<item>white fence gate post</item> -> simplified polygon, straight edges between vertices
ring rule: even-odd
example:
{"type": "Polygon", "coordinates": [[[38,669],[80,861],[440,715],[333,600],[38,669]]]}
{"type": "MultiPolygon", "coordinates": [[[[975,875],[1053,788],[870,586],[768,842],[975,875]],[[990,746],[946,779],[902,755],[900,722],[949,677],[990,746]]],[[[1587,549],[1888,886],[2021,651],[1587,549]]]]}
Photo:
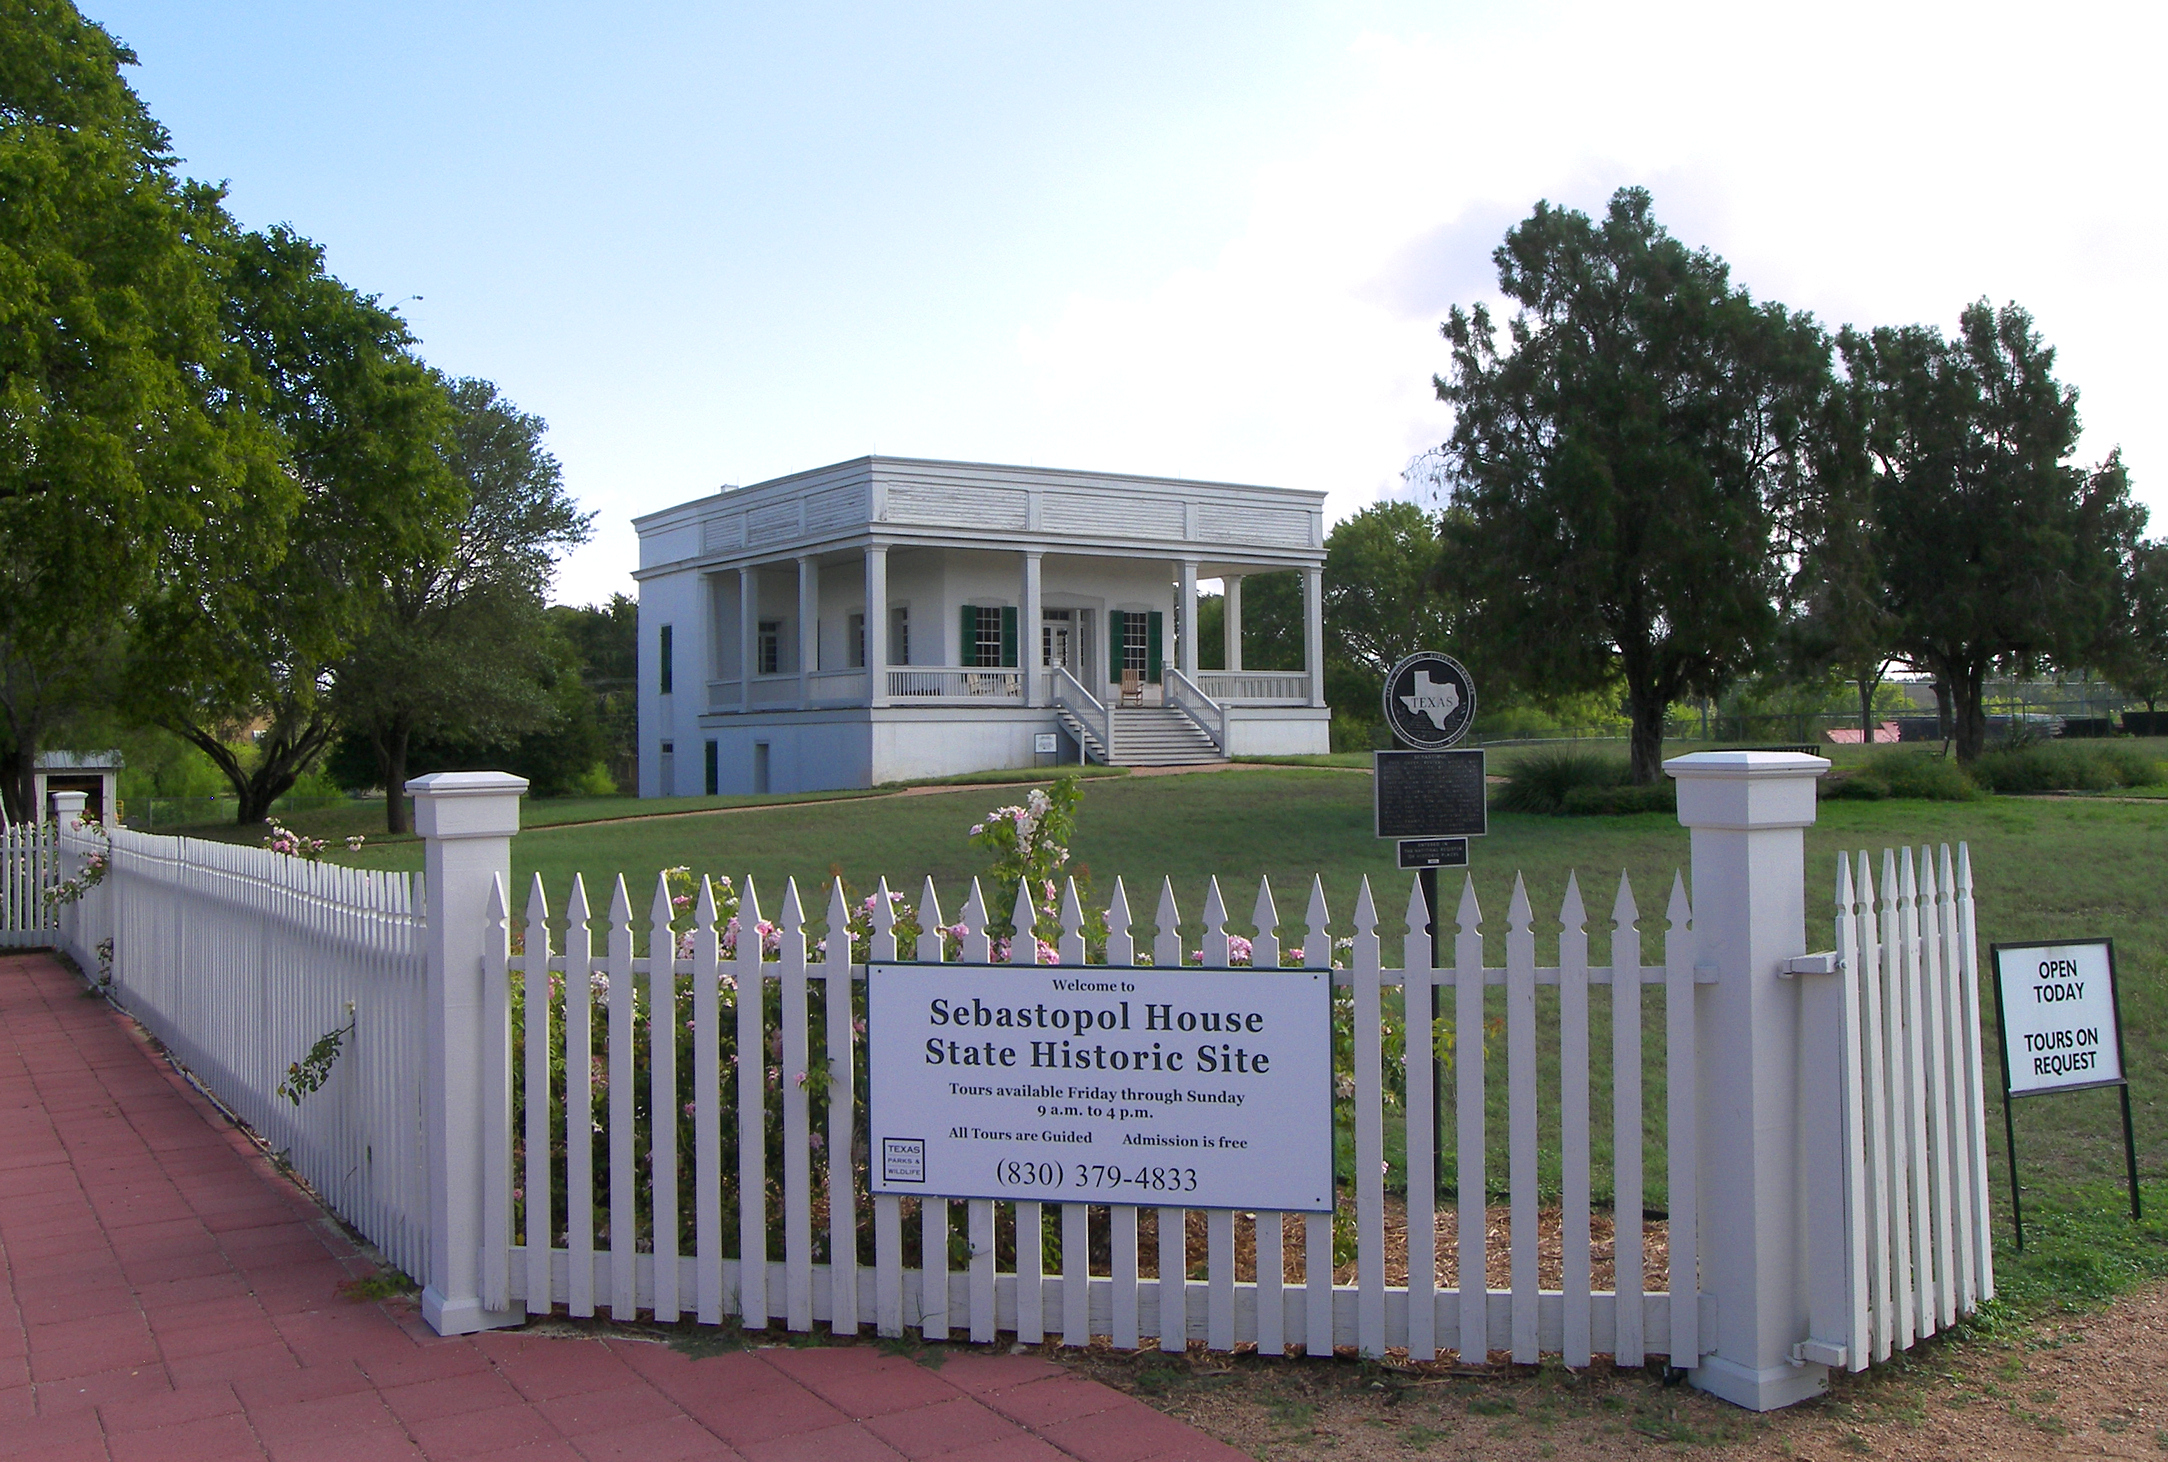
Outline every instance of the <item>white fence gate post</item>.
{"type": "Polygon", "coordinates": [[[1677,782],[1679,821],[1691,830],[1692,899],[1698,999],[1700,1290],[1715,1297],[1716,1323],[1690,1376],[1696,1386],[1754,1411],[1774,1409],[1823,1392],[1828,1386],[1826,1365],[1794,1362],[1793,1347],[1810,1333],[1800,1179],[1800,986],[1779,976],[1805,949],[1804,829],[1814,823],[1816,780],[1830,767],[1827,759],[1802,753],[1737,751],[1693,753],[1664,763],[1677,782]]]}
{"type": "Polygon", "coordinates": [[[485,1240],[503,1245],[509,1236],[484,1233],[484,1154],[485,1072],[509,1070],[507,1063],[485,1061],[485,1041],[508,1042],[508,1029],[486,1030],[484,972],[487,909],[493,884],[509,885],[509,842],[519,825],[519,799],[529,785],[524,778],[496,772],[443,772],[409,781],[404,789],[415,797],[415,826],[425,845],[427,993],[423,1124],[427,1156],[429,1243],[423,1298],[423,1318],[440,1334],[461,1334],[524,1322],[523,1310],[488,1310],[480,1297],[480,1251],[485,1240]]]}

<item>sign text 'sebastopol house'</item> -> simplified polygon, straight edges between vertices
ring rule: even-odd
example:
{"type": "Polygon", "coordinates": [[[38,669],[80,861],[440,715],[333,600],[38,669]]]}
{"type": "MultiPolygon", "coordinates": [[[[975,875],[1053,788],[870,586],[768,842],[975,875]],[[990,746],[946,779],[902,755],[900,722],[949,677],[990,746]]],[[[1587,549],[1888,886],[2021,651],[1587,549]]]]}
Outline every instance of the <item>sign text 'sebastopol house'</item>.
{"type": "Polygon", "coordinates": [[[644,796],[814,790],[1034,764],[1036,736],[1057,731],[1063,759],[1141,764],[1327,751],[1328,714],[1322,692],[1323,493],[1272,487],[870,456],[711,496],[640,518],[640,791],[644,796]],[[1240,657],[1241,578],[1284,570],[1301,574],[1305,622],[1302,666],[1247,668],[1240,657]],[[1226,583],[1225,670],[1199,671],[1195,611],[1199,579],[1226,583]]]}

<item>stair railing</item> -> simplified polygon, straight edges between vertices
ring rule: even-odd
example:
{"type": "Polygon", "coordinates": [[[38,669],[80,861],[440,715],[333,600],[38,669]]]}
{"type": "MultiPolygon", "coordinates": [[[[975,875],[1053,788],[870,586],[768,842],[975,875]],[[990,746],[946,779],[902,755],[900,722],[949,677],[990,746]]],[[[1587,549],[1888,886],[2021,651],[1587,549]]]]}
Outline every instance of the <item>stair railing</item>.
{"type": "Polygon", "coordinates": [[[1210,739],[1222,757],[1227,756],[1228,736],[1228,717],[1226,707],[1210,698],[1193,682],[1172,665],[1164,667],[1163,702],[1180,711],[1210,739]]]}
{"type": "Polygon", "coordinates": [[[1054,666],[1049,677],[1050,696],[1056,708],[1068,712],[1091,734],[1100,738],[1107,764],[1114,763],[1114,733],[1112,712],[1086,689],[1066,666],[1054,666]]]}

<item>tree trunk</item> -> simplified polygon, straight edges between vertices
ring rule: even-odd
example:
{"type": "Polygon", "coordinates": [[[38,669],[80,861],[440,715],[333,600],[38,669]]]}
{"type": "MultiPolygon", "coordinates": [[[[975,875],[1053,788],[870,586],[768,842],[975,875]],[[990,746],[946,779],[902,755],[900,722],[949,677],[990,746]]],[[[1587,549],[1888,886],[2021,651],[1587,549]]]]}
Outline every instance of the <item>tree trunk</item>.
{"type": "Polygon", "coordinates": [[[14,820],[33,825],[43,820],[48,810],[35,806],[35,745],[27,738],[18,742],[10,759],[8,786],[9,815],[14,820]]]}
{"type": "Polygon", "coordinates": [[[1855,682],[1858,687],[1863,744],[1871,746],[1874,742],[1875,725],[1872,713],[1872,699],[1878,677],[1871,678],[1863,676],[1855,682]]]}
{"type": "Polygon", "coordinates": [[[1948,742],[1954,734],[1952,701],[1949,679],[1938,676],[1932,684],[1937,706],[1937,738],[1948,742]]]}
{"type": "Polygon", "coordinates": [[[246,827],[261,823],[267,819],[271,805],[276,799],[277,793],[267,792],[265,779],[259,776],[251,776],[235,784],[237,796],[237,826],[246,827]]]}
{"type": "Polygon", "coordinates": [[[1662,778],[1662,741],[1667,703],[1662,696],[1638,693],[1630,687],[1627,696],[1627,711],[1630,723],[1630,770],[1632,783],[1639,786],[1656,785],[1662,778]]]}
{"type": "Polygon", "coordinates": [[[408,751],[411,731],[402,720],[381,736],[380,751],[386,799],[386,829],[388,834],[403,834],[409,831],[408,800],[403,788],[407,778],[408,751]]]}
{"type": "Polygon", "coordinates": [[[1986,746],[1987,722],[1984,707],[1984,679],[1985,665],[1966,669],[1962,676],[1951,676],[1953,737],[1957,759],[1962,766],[1976,761],[1986,746]]]}

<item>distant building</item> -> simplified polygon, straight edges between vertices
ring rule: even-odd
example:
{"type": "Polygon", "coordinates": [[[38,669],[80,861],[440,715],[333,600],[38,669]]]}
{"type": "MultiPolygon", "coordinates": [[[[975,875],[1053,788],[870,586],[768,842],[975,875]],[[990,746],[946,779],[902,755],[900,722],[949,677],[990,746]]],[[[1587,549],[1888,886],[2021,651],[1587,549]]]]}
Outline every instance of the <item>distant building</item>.
{"type": "Polygon", "coordinates": [[[655,796],[845,788],[1044,762],[1043,738],[1052,737],[1058,759],[1143,763],[1328,750],[1322,675],[1323,494],[1282,488],[871,456],[713,495],[634,520],[640,541],[640,795],[655,796]],[[1239,639],[1242,576],[1293,569],[1303,575],[1305,663],[1261,670],[1242,666],[1239,639]],[[1198,580],[1226,582],[1226,671],[1199,671],[1195,627],[1198,580]]]}
{"type": "Polygon", "coordinates": [[[33,767],[34,799],[42,817],[51,813],[50,793],[75,790],[86,794],[85,811],[103,821],[110,821],[118,803],[118,778],[125,762],[119,750],[96,752],[51,751],[38,754],[33,767]]]}

